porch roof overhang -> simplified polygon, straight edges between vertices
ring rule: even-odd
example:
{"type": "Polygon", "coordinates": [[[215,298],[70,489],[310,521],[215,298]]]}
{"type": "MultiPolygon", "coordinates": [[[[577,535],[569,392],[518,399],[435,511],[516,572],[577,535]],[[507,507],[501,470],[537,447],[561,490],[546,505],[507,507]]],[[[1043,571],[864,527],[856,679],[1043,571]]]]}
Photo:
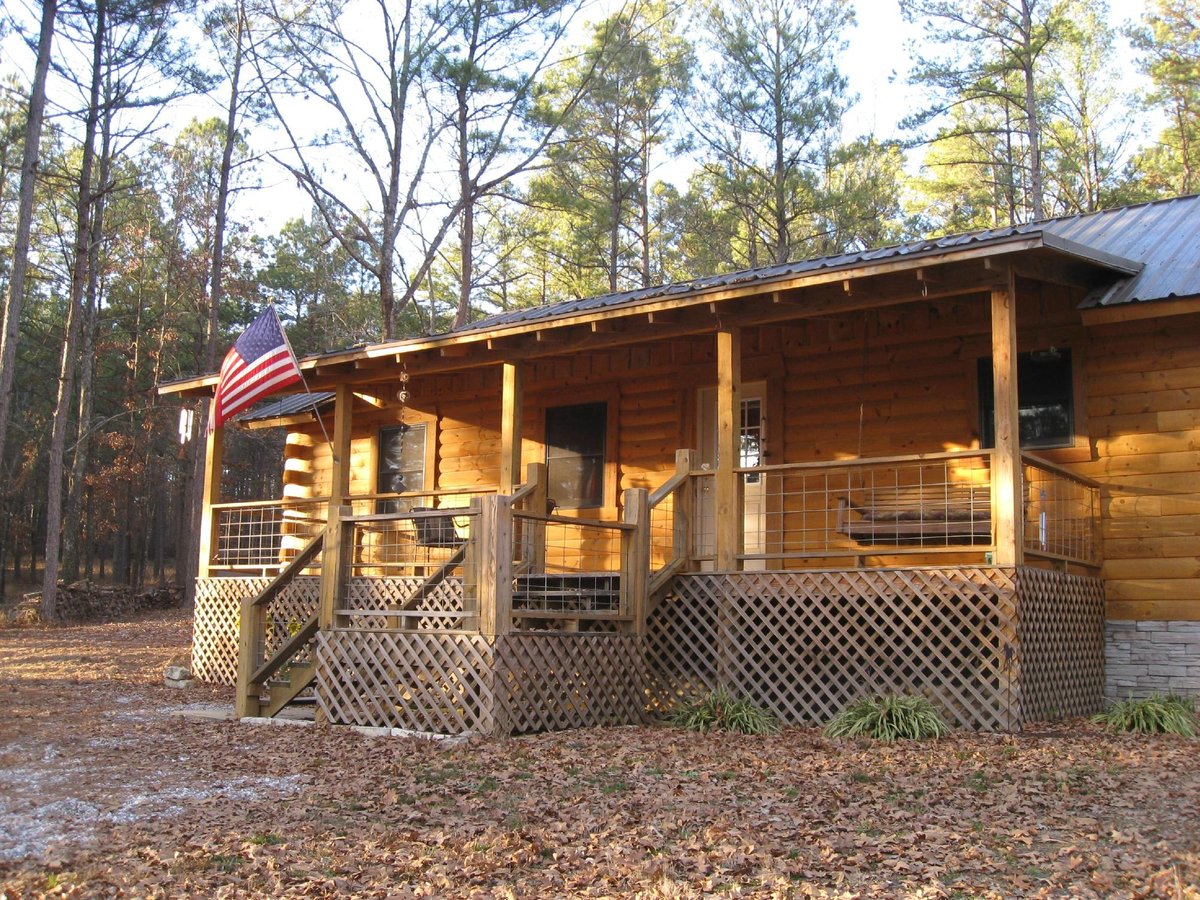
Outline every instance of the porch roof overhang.
{"type": "MultiPolygon", "coordinates": [[[[309,389],[317,390],[348,383],[363,384],[381,381],[399,365],[410,365],[424,374],[471,369],[521,359],[529,359],[711,332],[722,322],[736,322],[744,326],[764,325],[815,316],[981,293],[1006,282],[1010,272],[1021,277],[1097,291],[1138,274],[1143,264],[1062,237],[1048,230],[1027,227],[953,237],[758,269],[506,313],[442,334],[353,347],[299,360],[309,389]]],[[[211,395],[219,377],[214,373],[159,385],[159,393],[194,397],[211,395]]]]}

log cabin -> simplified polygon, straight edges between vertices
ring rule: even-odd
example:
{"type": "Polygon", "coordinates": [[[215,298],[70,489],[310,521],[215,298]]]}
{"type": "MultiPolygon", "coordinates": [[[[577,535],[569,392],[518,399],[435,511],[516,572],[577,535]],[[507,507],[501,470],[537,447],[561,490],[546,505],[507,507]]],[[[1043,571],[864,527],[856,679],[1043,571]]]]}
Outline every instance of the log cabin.
{"type": "MultiPolygon", "coordinates": [[[[325,721],[442,732],[511,733],[640,721],[706,689],[725,687],[792,723],[822,723],[854,698],[887,690],[925,693],[963,727],[1014,732],[1030,722],[1093,712],[1108,697],[1200,689],[1200,197],[1190,197],[934,239],[497,314],[447,333],[357,347],[301,360],[310,394],[285,395],[242,417],[240,428],[286,428],[282,496],[251,503],[221,501],[222,429],[209,435],[193,660],[198,677],[236,684],[239,715],[273,715],[305,692],[325,721]]],[[[212,394],[215,374],[162,386],[185,397],[212,394]]]]}

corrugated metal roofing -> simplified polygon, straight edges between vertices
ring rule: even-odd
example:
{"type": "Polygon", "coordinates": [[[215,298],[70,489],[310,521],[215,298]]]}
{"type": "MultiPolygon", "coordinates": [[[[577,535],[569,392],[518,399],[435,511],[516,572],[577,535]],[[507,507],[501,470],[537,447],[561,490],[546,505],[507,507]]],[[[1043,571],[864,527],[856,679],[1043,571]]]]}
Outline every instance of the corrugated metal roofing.
{"type": "Polygon", "coordinates": [[[1021,225],[908,242],[887,247],[763,267],[699,279],[500,313],[454,330],[459,333],[539,321],[666,298],[716,288],[770,281],[825,270],[849,268],[880,261],[997,242],[1023,235],[1046,233],[1103,253],[1143,263],[1143,271],[1088,301],[1088,305],[1106,305],[1200,295],[1200,194],[1021,225]]]}
{"type": "Polygon", "coordinates": [[[286,417],[310,411],[334,399],[334,392],[324,391],[281,396],[254,407],[234,417],[234,422],[243,423],[286,417]]]}

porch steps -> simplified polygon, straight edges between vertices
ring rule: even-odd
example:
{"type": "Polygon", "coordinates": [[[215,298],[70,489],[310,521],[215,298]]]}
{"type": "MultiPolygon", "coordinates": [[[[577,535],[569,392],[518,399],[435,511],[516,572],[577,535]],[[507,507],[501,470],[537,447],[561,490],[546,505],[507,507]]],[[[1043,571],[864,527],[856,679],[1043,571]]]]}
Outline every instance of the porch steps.
{"type": "Polygon", "coordinates": [[[299,694],[313,684],[316,674],[316,662],[312,658],[303,660],[295,660],[277,672],[272,679],[267,682],[270,698],[260,715],[269,718],[276,716],[283,708],[297,700],[299,694]]]}

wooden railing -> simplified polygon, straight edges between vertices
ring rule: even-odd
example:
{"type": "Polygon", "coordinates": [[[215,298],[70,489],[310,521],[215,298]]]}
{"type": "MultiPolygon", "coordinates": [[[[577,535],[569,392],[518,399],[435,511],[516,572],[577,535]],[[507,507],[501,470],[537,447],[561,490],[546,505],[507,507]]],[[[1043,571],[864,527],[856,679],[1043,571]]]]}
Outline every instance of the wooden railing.
{"type": "Polygon", "coordinates": [[[1100,566],[1100,484],[1041,458],[1026,453],[1022,455],[1025,504],[1024,548],[1027,555],[1094,567],[1100,566]]]}
{"type": "Polygon", "coordinates": [[[676,574],[687,569],[691,563],[693,542],[691,531],[696,520],[693,515],[694,480],[691,475],[694,458],[694,450],[679,450],[676,454],[676,471],[664,484],[648,495],[649,519],[648,582],[649,606],[653,606],[676,574]]]}
{"type": "Polygon", "coordinates": [[[287,682],[272,688],[266,716],[272,716],[310,683],[315,674],[315,667],[311,659],[311,642],[318,630],[318,613],[315,603],[285,599],[284,592],[298,574],[313,562],[322,549],[325,535],[323,531],[312,538],[282,570],[257,596],[247,599],[242,605],[239,629],[238,677],[235,707],[238,717],[257,716],[262,711],[261,696],[270,679],[285,668],[289,669],[287,682]],[[300,655],[307,652],[308,656],[301,660],[300,655]]]}
{"type": "Polygon", "coordinates": [[[239,573],[271,574],[281,571],[296,554],[316,535],[325,529],[328,498],[284,499],[275,500],[213,504],[212,511],[211,557],[208,561],[208,572],[224,571],[239,573]]]}

